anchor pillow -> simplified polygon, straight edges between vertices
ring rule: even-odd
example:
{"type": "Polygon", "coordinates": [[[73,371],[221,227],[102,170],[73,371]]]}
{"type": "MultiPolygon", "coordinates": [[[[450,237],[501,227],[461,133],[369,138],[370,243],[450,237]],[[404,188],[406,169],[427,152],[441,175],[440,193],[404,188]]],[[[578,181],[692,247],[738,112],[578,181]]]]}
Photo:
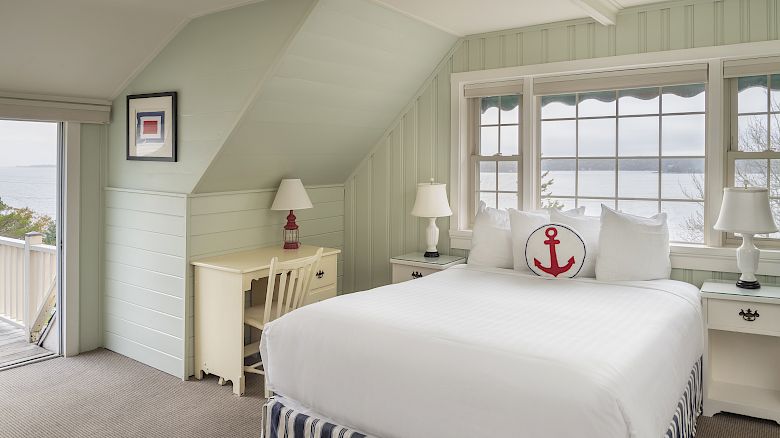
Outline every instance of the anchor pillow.
{"type": "Polygon", "coordinates": [[[581,236],[571,228],[565,225],[554,223],[549,223],[541,226],[532,232],[527,241],[525,251],[526,262],[529,269],[535,274],[542,277],[565,278],[573,278],[581,272],[587,253],[585,242],[581,236]]]}

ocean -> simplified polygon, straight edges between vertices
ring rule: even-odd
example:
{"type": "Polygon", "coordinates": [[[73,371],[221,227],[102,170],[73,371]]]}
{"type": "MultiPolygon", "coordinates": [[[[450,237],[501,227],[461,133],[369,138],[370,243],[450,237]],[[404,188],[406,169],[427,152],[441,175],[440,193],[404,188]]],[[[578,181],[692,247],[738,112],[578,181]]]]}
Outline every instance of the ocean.
{"type": "Polygon", "coordinates": [[[27,207],[41,215],[46,215],[56,219],[57,171],[56,166],[42,166],[40,167],[0,167],[0,198],[5,203],[13,207],[20,208],[27,207]]]}

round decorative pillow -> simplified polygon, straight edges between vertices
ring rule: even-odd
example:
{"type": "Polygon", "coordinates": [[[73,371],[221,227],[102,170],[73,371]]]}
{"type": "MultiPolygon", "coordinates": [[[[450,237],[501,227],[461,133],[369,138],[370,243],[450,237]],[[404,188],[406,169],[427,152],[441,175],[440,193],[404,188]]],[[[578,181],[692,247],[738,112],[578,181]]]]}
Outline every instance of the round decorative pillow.
{"type": "Polygon", "coordinates": [[[546,224],[533,231],[527,241],[525,250],[526,262],[530,270],[541,277],[572,278],[576,276],[582,268],[586,253],[586,247],[583,239],[576,231],[564,225],[556,224],[546,224]]]}

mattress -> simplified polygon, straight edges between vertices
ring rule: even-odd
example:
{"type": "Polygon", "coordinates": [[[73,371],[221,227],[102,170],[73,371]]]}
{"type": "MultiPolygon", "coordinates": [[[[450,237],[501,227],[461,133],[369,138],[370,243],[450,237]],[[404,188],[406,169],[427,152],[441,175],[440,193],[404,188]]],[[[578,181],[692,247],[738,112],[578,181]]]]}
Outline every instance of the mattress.
{"type": "Polygon", "coordinates": [[[606,283],[588,279],[544,279],[511,271],[462,265],[421,279],[343,296],[306,306],[278,319],[265,328],[261,348],[269,389],[346,427],[384,438],[448,436],[660,437],[667,431],[694,365],[703,351],[703,327],[698,290],[690,284],[669,280],[606,283]]]}

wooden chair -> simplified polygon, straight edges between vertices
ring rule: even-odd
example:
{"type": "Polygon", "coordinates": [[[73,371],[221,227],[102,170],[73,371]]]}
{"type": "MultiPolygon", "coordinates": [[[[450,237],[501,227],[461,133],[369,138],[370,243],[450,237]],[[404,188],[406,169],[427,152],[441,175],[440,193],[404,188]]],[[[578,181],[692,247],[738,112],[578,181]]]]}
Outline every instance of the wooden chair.
{"type": "MultiPolygon", "coordinates": [[[[264,303],[244,309],[244,324],[251,326],[262,331],[266,324],[302,306],[310,290],[312,280],[320,266],[323,248],[319,248],[314,256],[287,262],[279,262],[277,257],[273,258],[270,264],[267,291],[264,303]],[[278,288],[276,287],[278,276],[278,288]]],[[[255,364],[244,366],[244,372],[264,375],[262,359],[255,364]]],[[[259,353],[259,342],[254,342],[244,347],[244,358],[259,353]]]]}

